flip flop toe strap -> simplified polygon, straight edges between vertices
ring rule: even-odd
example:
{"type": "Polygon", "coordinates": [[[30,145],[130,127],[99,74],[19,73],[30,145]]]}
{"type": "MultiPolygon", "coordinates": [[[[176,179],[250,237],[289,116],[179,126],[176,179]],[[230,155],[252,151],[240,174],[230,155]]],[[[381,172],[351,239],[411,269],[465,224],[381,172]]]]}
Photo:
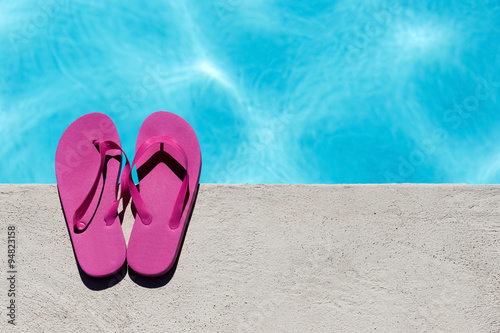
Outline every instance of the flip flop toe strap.
{"type": "Polygon", "coordinates": [[[118,213],[118,209],[119,203],[128,190],[128,176],[130,173],[130,163],[125,153],[119,144],[110,140],[105,140],[103,141],[93,141],[94,145],[98,147],[101,156],[99,168],[93,184],[87,195],[80,206],[76,210],[73,216],[73,223],[76,230],[81,231],[85,230],[91,220],[84,219],[84,218],[96,193],[100,179],[101,179],[106,162],[106,153],[110,150],[120,150],[126,158],[126,163],[121,178],[121,183],[120,196],[111,206],[104,218],[106,225],[108,226],[112,225],[115,220],[118,213]]]}
{"type": "MultiPolygon", "coordinates": [[[[137,161],[152,147],[158,144],[163,144],[163,149],[175,159],[186,171],[178,194],[176,200],[172,214],[170,217],[169,224],[172,229],[178,228],[183,211],[184,203],[188,189],[189,184],[188,165],[188,160],[187,155],[184,150],[174,138],[167,136],[156,136],[148,139],[138,149],[130,169],[131,171],[136,165],[137,161]]],[[[137,212],[140,217],[143,224],[148,225],[151,223],[153,218],[140,194],[139,190],[133,185],[128,187],[137,212]]],[[[129,181],[133,184],[131,173],[130,174],[129,181]]]]}

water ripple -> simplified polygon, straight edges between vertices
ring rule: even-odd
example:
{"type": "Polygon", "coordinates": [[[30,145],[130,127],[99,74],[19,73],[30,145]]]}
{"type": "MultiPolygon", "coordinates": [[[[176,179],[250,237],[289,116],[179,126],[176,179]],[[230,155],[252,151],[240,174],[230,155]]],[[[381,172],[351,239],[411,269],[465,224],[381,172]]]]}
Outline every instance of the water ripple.
{"type": "Polygon", "coordinates": [[[138,130],[143,119],[156,110],[166,110],[178,113],[192,124],[199,136],[204,160],[202,182],[295,183],[360,183],[415,182],[499,183],[500,96],[500,6],[494,1],[356,1],[340,0],[290,1],[274,0],[160,1],[113,3],[57,0],[37,3],[22,0],[0,5],[0,139],[0,183],[55,183],[54,160],[57,143],[65,128],[78,116],[95,111],[107,113],[114,119],[127,152],[132,155],[138,130]]]}

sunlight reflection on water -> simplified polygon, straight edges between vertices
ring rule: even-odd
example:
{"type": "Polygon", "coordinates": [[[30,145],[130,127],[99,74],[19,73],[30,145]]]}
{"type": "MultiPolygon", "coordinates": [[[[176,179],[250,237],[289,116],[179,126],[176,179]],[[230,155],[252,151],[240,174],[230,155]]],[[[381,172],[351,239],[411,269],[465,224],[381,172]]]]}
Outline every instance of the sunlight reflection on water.
{"type": "Polygon", "coordinates": [[[421,182],[500,183],[500,115],[498,108],[500,89],[500,7],[495,2],[431,1],[409,2],[381,1],[279,1],[275,0],[161,1],[110,4],[94,1],[53,0],[35,5],[29,1],[1,5],[0,34],[1,53],[0,112],[1,148],[0,183],[55,183],[54,159],[57,143],[64,130],[74,119],[88,112],[103,112],[113,117],[125,149],[132,157],[138,130],[143,119],[155,110],[176,112],[190,122],[199,136],[203,155],[202,182],[257,183],[356,183],[421,182]]]}

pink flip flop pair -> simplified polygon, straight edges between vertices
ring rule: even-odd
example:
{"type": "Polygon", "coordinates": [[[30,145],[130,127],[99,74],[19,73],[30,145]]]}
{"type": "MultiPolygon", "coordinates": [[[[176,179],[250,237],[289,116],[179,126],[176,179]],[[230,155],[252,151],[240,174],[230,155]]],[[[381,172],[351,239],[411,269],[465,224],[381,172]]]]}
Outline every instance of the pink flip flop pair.
{"type": "Polygon", "coordinates": [[[171,269],[177,258],[190,214],[193,208],[198,188],[201,166],[201,154],[198,139],[192,127],[182,118],[172,113],[160,111],[152,114],[144,121],[138,135],[134,160],[131,165],[122,150],[117,129],[109,117],[101,113],[92,113],[79,118],[68,127],[60,139],[56,154],[56,176],[61,203],[77,260],[84,273],[94,277],[104,277],[116,273],[127,262],[134,271],[145,276],[161,276],[171,269]],[[130,194],[136,212],[134,224],[127,248],[125,241],[118,212],[119,202],[130,194]],[[121,176],[120,195],[117,200],[119,178],[122,165],[122,152],[126,160],[121,176]],[[131,171],[136,166],[139,180],[137,188],[132,179],[131,171]]]}

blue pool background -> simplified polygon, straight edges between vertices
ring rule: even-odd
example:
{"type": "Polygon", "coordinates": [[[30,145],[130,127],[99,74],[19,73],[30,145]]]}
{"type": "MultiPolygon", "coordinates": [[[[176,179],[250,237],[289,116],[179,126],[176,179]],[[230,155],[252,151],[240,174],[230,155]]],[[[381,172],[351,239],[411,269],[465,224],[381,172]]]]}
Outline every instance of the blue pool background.
{"type": "Polygon", "coordinates": [[[318,1],[276,0],[156,1],[118,2],[50,0],[45,2],[19,1],[0,4],[0,183],[55,183],[54,160],[58,140],[67,126],[78,117],[89,112],[104,112],[112,117],[120,133],[124,149],[132,156],[139,127],[148,114],[158,110],[174,111],[191,123],[199,136],[203,157],[202,182],[227,183],[375,183],[398,182],[453,183],[500,183],[500,1],[318,1]]]}

